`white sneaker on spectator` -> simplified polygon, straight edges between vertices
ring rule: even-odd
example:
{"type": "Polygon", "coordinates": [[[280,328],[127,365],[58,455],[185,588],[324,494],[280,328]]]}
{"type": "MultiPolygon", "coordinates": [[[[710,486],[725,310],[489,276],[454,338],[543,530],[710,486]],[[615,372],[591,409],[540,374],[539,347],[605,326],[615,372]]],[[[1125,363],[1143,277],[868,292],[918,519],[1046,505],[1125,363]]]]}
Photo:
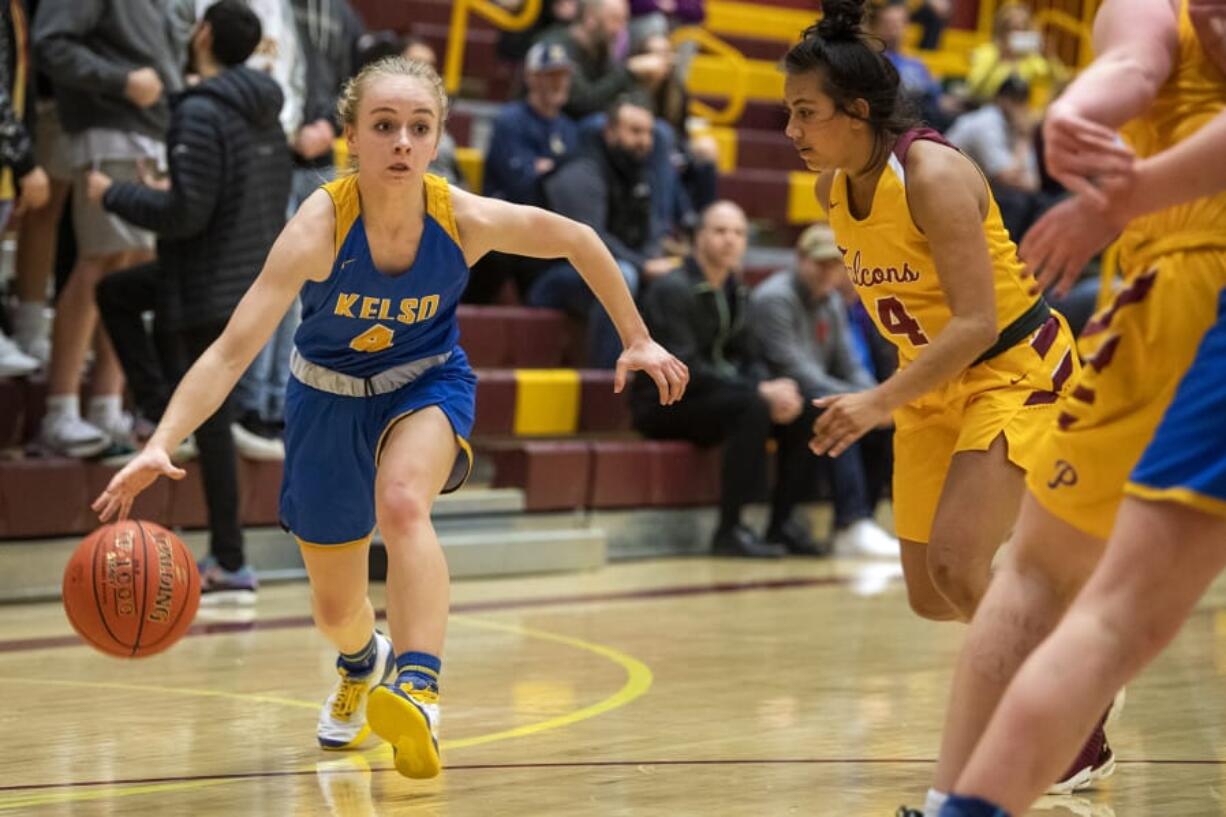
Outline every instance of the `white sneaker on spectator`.
{"type": "Polygon", "coordinates": [[[0,331],[0,377],[12,377],[29,375],[40,369],[42,365],[39,360],[23,352],[15,342],[0,331]]]}
{"type": "Polygon", "coordinates": [[[107,433],[73,413],[48,413],[42,420],[39,439],[42,445],[58,455],[80,458],[96,456],[109,448],[111,444],[111,438],[107,433]]]}
{"type": "Polygon", "coordinates": [[[18,303],[12,314],[13,322],[13,339],[26,354],[40,361],[41,365],[45,366],[49,363],[51,348],[50,333],[54,311],[46,306],[18,303]]]}
{"type": "Polygon", "coordinates": [[[284,441],[278,438],[267,438],[250,431],[237,422],[231,424],[231,430],[239,455],[249,459],[263,461],[280,461],[285,459],[284,441]]]}
{"type": "Polygon", "coordinates": [[[844,555],[856,555],[878,557],[898,558],[900,551],[899,540],[885,531],[872,520],[867,518],[857,521],[836,533],[834,539],[836,553],[844,555]]]}
{"type": "Polygon", "coordinates": [[[18,344],[25,353],[39,361],[41,367],[45,367],[49,365],[51,353],[51,342],[49,336],[40,336],[34,338],[27,342],[17,338],[18,344]]]}

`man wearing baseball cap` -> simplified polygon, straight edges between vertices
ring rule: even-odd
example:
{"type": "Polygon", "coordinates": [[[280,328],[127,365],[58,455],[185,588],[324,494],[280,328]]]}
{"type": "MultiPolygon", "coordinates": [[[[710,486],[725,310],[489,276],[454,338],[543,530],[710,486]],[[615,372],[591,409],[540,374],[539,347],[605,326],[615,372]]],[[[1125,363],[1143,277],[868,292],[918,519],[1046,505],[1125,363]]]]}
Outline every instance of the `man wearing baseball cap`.
{"type": "MultiPolygon", "coordinates": [[[[495,118],[485,164],[482,194],[516,203],[546,207],[541,182],[570,157],[579,144],[577,124],[561,111],[570,94],[573,64],[562,43],[539,42],[529,49],[524,62],[525,98],[506,103],[495,118]]],[[[522,299],[531,283],[549,264],[538,259],[492,253],[478,262],[478,274],[472,276],[463,300],[470,303],[488,303],[494,301],[506,278],[512,278],[522,299]]]]}
{"type": "MultiPolygon", "coordinates": [[[[847,278],[842,256],[828,224],[813,224],[798,238],[795,268],[776,272],[753,291],[750,300],[751,327],[760,353],[772,377],[789,378],[797,383],[807,403],[829,395],[860,391],[877,385],[875,379],[858,359],[854,349],[844,302],[837,290],[841,280],[847,278]]],[[[835,527],[834,547],[837,552],[897,557],[899,542],[875,524],[873,517],[876,491],[871,488],[866,469],[864,443],[858,443],[836,458],[823,457],[812,462],[828,468],[834,493],[835,527]]],[[[804,482],[806,475],[798,474],[791,478],[804,482]]]]}

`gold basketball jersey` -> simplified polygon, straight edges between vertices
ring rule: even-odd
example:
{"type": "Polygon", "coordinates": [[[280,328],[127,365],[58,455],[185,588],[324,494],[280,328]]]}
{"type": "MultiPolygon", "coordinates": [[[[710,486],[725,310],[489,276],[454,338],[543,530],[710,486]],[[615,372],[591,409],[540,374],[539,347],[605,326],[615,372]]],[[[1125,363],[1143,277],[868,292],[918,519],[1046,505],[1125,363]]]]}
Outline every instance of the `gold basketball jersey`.
{"type": "MultiPolygon", "coordinates": [[[[854,218],[848,207],[847,176],[837,170],[830,189],[828,217],[849,274],[869,314],[885,337],[898,347],[902,364],[912,361],[944,328],[952,314],[941,286],[929,242],[911,218],[906,196],[905,167],[906,151],[915,140],[932,140],[948,145],[934,130],[914,129],[900,137],[878,182],[869,215],[863,219],[854,218]]],[[[998,333],[1034,307],[1037,299],[1030,293],[1015,246],[1004,227],[997,204],[989,192],[989,210],[983,222],[994,278],[998,333]]]]}

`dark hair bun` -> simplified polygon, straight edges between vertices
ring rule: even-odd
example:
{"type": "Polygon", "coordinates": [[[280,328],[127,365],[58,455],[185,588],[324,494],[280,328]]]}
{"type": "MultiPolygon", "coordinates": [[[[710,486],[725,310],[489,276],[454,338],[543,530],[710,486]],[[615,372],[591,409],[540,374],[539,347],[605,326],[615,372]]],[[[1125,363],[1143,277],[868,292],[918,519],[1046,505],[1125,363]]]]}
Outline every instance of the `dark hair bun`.
{"type": "Polygon", "coordinates": [[[823,39],[828,41],[860,39],[862,33],[862,22],[864,14],[864,0],[822,0],[822,18],[816,26],[816,33],[823,39]]]}

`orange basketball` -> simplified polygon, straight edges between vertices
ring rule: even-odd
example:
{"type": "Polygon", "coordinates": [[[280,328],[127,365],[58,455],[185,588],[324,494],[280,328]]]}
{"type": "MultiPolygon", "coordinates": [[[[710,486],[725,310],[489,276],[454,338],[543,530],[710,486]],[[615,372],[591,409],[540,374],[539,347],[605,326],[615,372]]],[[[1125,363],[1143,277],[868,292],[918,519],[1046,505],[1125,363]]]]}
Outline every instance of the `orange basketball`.
{"type": "Polygon", "coordinates": [[[139,657],[152,655],[167,649],[182,637],[194,619],[200,601],[200,579],[191,553],[178,537],[155,523],[137,520],[125,520],[99,528],[84,539],[70,558],[64,573],[62,591],[65,610],[70,623],[83,640],[100,651],[119,657],[139,657]]]}

